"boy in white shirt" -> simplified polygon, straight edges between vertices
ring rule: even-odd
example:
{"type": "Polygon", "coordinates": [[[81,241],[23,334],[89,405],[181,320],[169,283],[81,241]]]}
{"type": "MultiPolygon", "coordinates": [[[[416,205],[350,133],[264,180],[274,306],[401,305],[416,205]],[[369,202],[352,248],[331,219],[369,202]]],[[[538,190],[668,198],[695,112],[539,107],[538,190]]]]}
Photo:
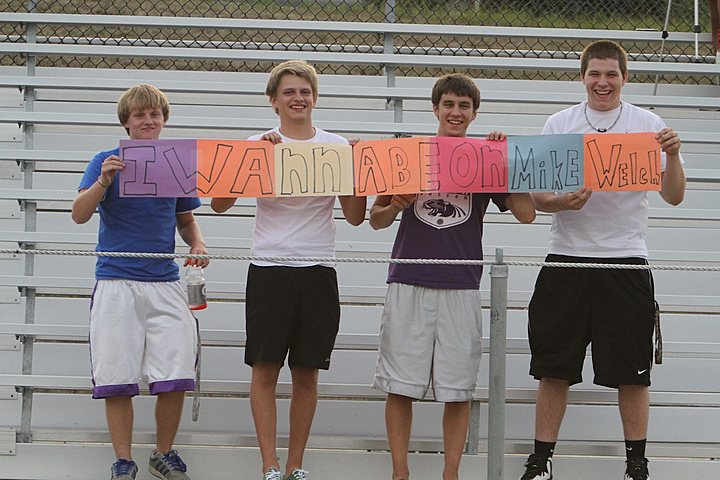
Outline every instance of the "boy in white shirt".
{"type": "MultiPolygon", "coordinates": [[[[279,262],[253,261],[249,267],[246,297],[246,324],[247,336],[245,362],[252,367],[250,402],[263,464],[264,480],[305,480],[308,472],[303,469],[303,456],[316,408],[318,369],[329,369],[330,357],[339,325],[340,309],[336,273],[332,264],[320,264],[313,262],[279,262]],[[275,392],[279,372],[287,354],[292,380],[292,395],[290,407],[290,437],[284,478],[281,473],[276,448],[276,401],[275,392]],[[277,293],[282,292],[283,302],[277,300],[277,293]]],[[[335,224],[333,218],[334,196],[318,197],[258,198],[252,248],[253,256],[335,257],[335,224]]],[[[314,68],[305,61],[287,61],[275,67],[268,78],[266,93],[280,120],[280,126],[263,134],[253,136],[249,140],[268,140],[274,143],[303,141],[348,144],[344,138],[314,127],[311,114],[318,97],[318,79],[314,68]]],[[[339,201],[346,220],[357,227],[365,220],[366,197],[340,196],[339,201]]],[[[211,205],[216,212],[224,212],[234,204],[235,198],[213,198],[211,205]]]]}
{"type": "MultiPolygon", "coordinates": [[[[631,270],[592,268],[543,268],[538,277],[529,309],[531,360],[530,374],[540,381],[537,397],[534,452],[529,458],[521,480],[548,480],[552,478],[552,456],[566,407],[569,386],[582,381],[581,372],[587,346],[591,343],[596,384],[618,389],[618,400],[626,446],[626,480],[648,480],[649,476],[645,451],[649,412],[649,388],[653,351],[652,337],[656,322],[656,306],[651,272],[647,270],[631,270]]],[[[574,192],[532,194],[537,210],[553,214],[548,261],[586,263],[647,264],[648,251],[645,239],[648,219],[647,192],[594,192],[584,187],[574,192]]],[[[678,134],[653,113],[622,101],[621,91],[628,78],[626,53],[617,43],[602,40],[586,46],[581,57],[580,77],[587,91],[587,101],[556,113],[547,120],[543,134],[655,132],[661,151],[661,197],[670,205],[678,205],[684,198],[685,182],[678,134]]]]}

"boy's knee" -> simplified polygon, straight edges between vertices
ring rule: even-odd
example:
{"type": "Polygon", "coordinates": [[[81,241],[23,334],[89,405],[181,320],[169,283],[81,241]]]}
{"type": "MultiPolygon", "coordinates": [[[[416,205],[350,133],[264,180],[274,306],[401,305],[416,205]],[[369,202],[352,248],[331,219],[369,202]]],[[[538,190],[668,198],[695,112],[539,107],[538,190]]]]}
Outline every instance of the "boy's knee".
{"type": "Polygon", "coordinates": [[[294,385],[309,387],[313,387],[317,384],[318,380],[318,369],[302,367],[294,367],[291,371],[292,381],[294,385]]]}

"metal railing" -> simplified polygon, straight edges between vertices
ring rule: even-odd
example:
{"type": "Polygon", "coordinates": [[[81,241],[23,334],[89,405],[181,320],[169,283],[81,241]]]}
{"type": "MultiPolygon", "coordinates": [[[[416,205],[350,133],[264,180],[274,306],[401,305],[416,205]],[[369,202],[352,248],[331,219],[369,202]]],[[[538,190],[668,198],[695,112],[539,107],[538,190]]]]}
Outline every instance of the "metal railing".
{"type": "MultiPolygon", "coordinates": [[[[508,288],[509,266],[549,266],[567,268],[602,268],[679,270],[705,272],[720,272],[720,263],[690,266],[665,266],[562,263],[552,263],[532,261],[505,261],[502,248],[497,248],[494,260],[450,260],[366,258],[321,258],[289,257],[284,260],[299,260],[341,263],[400,263],[423,264],[466,264],[485,265],[490,267],[490,354],[489,369],[487,451],[488,455],[487,476],[488,480],[502,480],[504,476],[507,332],[508,288]]],[[[25,261],[31,265],[36,255],[65,255],[168,258],[185,258],[187,255],[169,254],[112,252],[95,252],[64,250],[39,250],[26,248],[0,252],[27,256],[25,261]]],[[[32,443],[32,401],[34,388],[46,386],[41,384],[36,386],[19,386],[23,399],[20,430],[17,434],[17,442],[32,443]]],[[[480,425],[480,404],[477,400],[472,402],[471,421],[467,440],[466,453],[475,454],[479,453],[480,425]]],[[[23,375],[32,375],[32,353],[35,334],[22,334],[21,338],[23,346],[23,375]]],[[[25,325],[35,324],[35,287],[25,286],[26,305],[25,325]]],[[[190,257],[209,258],[216,260],[283,260],[279,257],[260,257],[229,255],[190,255],[190,257]]],[[[349,398],[357,398],[347,391],[343,394],[349,398]]]]}

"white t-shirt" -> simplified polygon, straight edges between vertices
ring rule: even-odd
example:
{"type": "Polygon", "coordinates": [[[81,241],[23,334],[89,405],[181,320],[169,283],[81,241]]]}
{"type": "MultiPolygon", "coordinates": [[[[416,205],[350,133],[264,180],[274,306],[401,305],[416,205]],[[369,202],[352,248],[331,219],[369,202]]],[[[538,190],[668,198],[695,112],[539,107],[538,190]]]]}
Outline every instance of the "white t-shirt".
{"type": "MultiPolygon", "coordinates": [[[[574,256],[614,258],[625,257],[647,257],[646,233],[648,221],[648,201],[647,192],[601,192],[595,191],[582,209],[563,211],[554,213],[550,236],[549,253],[574,256]]],[[[619,108],[605,112],[597,111],[587,108],[587,115],[591,123],[598,128],[608,128],[618,118],[617,122],[608,133],[658,132],[667,126],[660,117],[653,113],[622,101],[622,113],[619,108]]],[[[542,134],[599,133],[590,126],[583,113],[586,101],[552,115],[547,121],[542,134]]],[[[661,171],[665,171],[666,161],[666,154],[661,152],[661,171]]]]}
{"type": "MultiPolygon", "coordinates": [[[[336,229],[333,217],[333,212],[336,196],[320,196],[315,197],[258,198],[251,254],[255,256],[333,257],[335,254],[335,237],[336,229]]],[[[301,141],[348,144],[347,139],[315,127],[315,137],[301,141]]],[[[334,266],[332,264],[313,262],[284,262],[252,261],[253,264],[260,266],[285,266],[302,267],[316,265],[334,266]]],[[[278,128],[271,130],[281,135],[283,142],[295,142],[300,141],[283,136],[278,128]]],[[[249,140],[259,140],[264,134],[249,137],[249,140]]]]}

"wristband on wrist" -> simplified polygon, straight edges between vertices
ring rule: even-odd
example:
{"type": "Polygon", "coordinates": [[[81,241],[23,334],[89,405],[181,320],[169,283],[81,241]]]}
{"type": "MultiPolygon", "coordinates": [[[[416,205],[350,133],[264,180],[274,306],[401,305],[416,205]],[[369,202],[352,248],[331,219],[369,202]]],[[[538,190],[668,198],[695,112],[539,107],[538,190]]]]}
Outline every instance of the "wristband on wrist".
{"type": "Polygon", "coordinates": [[[111,182],[107,184],[103,184],[101,180],[102,176],[100,175],[99,175],[96,181],[97,181],[97,183],[101,185],[101,187],[105,188],[106,189],[110,186],[111,182]]]}

